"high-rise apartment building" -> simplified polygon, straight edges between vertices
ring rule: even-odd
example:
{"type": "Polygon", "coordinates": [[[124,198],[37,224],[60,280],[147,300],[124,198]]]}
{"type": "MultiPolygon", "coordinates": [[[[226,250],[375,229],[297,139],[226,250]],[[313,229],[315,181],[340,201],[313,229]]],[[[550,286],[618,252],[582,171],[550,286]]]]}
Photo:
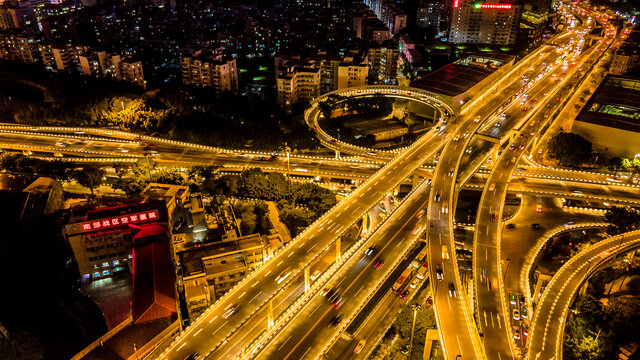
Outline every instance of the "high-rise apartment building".
{"type": "Polygon", "coordinates": [[[301,66],[293,65],[280,73],[277,78],[277,100],[279,105],[287,107],[295,103],[306,101],[310,101],[320,95],[320,89],[321,69],[301,66]]]}
{"type": "Polygon", "coordinates": [[[76,72],[79,65],[76,50],[71,44],[61,45],[55,45],[47,43],[39,43],[39,51],[45,70],[55,72],[76,72]]]}
{"type": "Polygon", "coordinates": [[[521,10],[521,5],[516,5],[504,3],[497,3],[477,2],[474,0],[453,0],[451,24],[449,38],[450,42],[455,43],[472,43],[506,45],[511,45],[516,43],[519,25],[521,10]]]}
{"type": "Polygon", "coordinates": [[[218,93],[228,91],[237,93],[239,89],[237,64],[236,59],[223,59],[221,55],[208,57],[204,56],[198,51],[195,56],[186,56],[180,58],[180,63],[183,82],[186,85],[191,85],[199,87],[207,87],[212,88],[218,93]]]}
{"type": "Polygon", "coordinates": [[[10,32],[0,33],[0,59],[1,59],[28,64],[32,64],[39,60],[38,39],[32,36],[22,34],[18,34],[10,32]]]}
{"type": "Polygon", "coordinates": [[[95,51],[89,48],[84,48],[82,52],[78,55],[78,61],[81,75],[97,78],[104,78],[133,83],[143,88],[146,88],[146,82],[143,69],[142,62],[129,57],[123,57],[117,54],[110,54],[104,51],[95,51]]]}
{"type": "Polygon", "coordinates": [[[365,64],[346,64],[341,64],[338,68],[338,75],[337,90],[345,89],[350,87],[361,86],[366,85],[368,76],[368,66],[365,64]]]}
{"type": "Polygon", "coordinates": [[[368,49],[367,55],[365,61],[369,69],[369,84],[395,84],[397,80],[397,71],[399,52],[398,46],[395,42],[389,41],[378,47],[368,49]]]}

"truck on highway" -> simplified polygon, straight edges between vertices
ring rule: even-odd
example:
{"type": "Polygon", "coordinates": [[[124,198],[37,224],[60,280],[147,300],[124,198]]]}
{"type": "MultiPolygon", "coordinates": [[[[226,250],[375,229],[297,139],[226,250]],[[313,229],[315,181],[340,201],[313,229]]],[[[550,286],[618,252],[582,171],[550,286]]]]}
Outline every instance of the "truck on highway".
{"type": "Polygon", "coordinates": [[[392,287],[392,291],[393,291],[398,294],[401,294],[411,281],[416,271],[414,267],[410,267],[405,270],[397,280],[392,287]]]}
{"type": "Polygon", "coordinates": [[[418,278],[423,279],[426,275],[428,271],[428,263],[426,259],[425,260],[422,264],[422,266],[418,269],[417,276],[418,278]]]}

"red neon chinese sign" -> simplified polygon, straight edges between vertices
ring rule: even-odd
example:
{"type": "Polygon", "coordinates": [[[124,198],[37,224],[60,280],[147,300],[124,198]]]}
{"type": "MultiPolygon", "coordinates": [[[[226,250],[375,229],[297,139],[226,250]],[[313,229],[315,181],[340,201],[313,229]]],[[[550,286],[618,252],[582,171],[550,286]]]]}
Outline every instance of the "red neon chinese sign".
{"type": "Polygon", "coordinates": [[[454,8],[458,8],[459,6],[459,0],[454,0],[453,5],[454,8]]]}
{"type": "Polygon", "coordinates": [[[154,211],[150,211],[132,214],[118,216],[104,219],[101,219],[83,223],[81,226],[83,231],[88,231],[100,229],[116,227],[130,223],[134,223],[158,219],[158,214],[157,210],[152,210],[154,211]]]}
{"type": "Polygon", "coordinates": [[[511,9],[513,5],[509,4],[481,4],[480,7],[482,9],[511,9]]]}

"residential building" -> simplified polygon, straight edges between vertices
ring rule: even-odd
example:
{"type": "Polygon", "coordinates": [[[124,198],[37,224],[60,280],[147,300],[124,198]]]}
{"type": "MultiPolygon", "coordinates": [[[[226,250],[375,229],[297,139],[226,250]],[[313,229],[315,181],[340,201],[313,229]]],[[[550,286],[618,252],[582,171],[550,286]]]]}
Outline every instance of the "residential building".
{"type": "Polygon", "coordinates": [[[505,45],[511,45],[516,43],[519,26],[521,10],[522,6],[513,4],[478,2],[474,0],[454,0],[452,12],[452,17],[449,37],[449,41],[456,44],[461,43],[471,43],[505,45]]]}
{"type": "Polygon", "coordinates": [[[281,72],[276,79],[277,83],[277,100],[279,105],[287,107],[298,102],[310,101],[320,95],[320,87],[321,69],[294,65],[281,72]]]}
{"type": "Polygon", "coordinates": [[[419,6],[417,10],[416,25],[420,28],[424,28],[433,27],[437,32],[440,28],[440,24],[442,20],[447,20],[443,18],[444,4],[446,4],[442,1],[432,0],[421,0],[419,6]]]}
{"type": "Polygon", "coordinates": [[[266,235],[253,234],[236,239],[202,245],[179,253],[182,277],[180,281],[183,285],[184,296],[190,319],[193,320],[217,299],[221,297],[237,283],[241,281],[249,272],[255,269],[272,256],[277,249],[284,244],[278,234],[266,235]]]}
{"type": "Polygon", "coordinates": [[[77,57],[81,75],[97,78],[105,78],[119,81],[123,81],[133,83],[143,88],[146,88],[146,81],[144,75],[142,62],[129,57],[123,57],[117,54],[110,54],[104,51],[96,51],[88,47],[84,47],[77,57]]]}
{"type": "Polygon", "coordinates": [[[338,73],[337,90],[345,89],[351,87],[366,85],[368,76],[368,65],[364,64],[360,64],[342,63],[338,68],[338,73]]]}
{"type": "Polygon", "coordinates": [[[395,1],[391,0],[364,0],[365,3],[377,16],[393,35],[397,34],[407,27],[407,15],[400,9],[396,7],[395,1]]]}
{"type": "Polygon", "coordinates": [[[7,31],[0,34],[0,59],[3,59],[26,64],[32,64],[40,60],[38,46],[38,39],[32,36],[22,33],[18,33],[7,31]]]}
{"type": "Polygon", "coordinates": [[[142,63],[140,60],[137,60],[130,57],[126,57],[121,60],[120,65],[120,76],[122,77],[117,80],[126,82],[133,83],[143,88],[146,88],[146,83],[143,70],[142,63]]]}
{"type": "Polygon", "coordinates": [[[229,91],[237,94],[239,89],[237,64],[236,59],[223,59],[221,55],[213,56],[205,56],[200,52],[196,52],[195,56],[185,56],[180,58],[180,64],[182,77],[184,85],[191,85],[199,87],[207,87],[212,88],[218,93],[229,91]]]}
{"type": "Polygon", "coordinates": [[[48,43],[40,43],[39,48],[40,56],[42,60],[45,70],[55,72],[77,72],[79,64],[76,53],[76,49],[70,44],[62,45],[56,45],[48,43]]]}
{"type": "Polygon", "coordinates": [[[389,41],[378,47],[368,48],[367,55],[365,61],[369,69],[369,77],[368,84],[395,84],[397,81],[397,72],[399,52],[398,46],[395,42],[389,41]]]}

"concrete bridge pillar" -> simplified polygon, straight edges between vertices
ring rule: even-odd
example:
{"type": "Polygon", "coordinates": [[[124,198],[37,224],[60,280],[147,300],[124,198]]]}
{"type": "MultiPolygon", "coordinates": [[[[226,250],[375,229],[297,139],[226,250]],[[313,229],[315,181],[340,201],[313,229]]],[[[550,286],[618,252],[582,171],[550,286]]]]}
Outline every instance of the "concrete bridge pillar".
{"type": "Polygon", "coordinates": [[[336,241],[336,262],[340,260],[341,258],[341,237],[338,237],[336,241]]]}
{"type": "Polygon", "coordinates": [[[273,327],[274,323],[273,308],[273,303],[274,299],[272,298],[268,303],[267,309],[268,315],[268,328],[269,328],[273,327]]]}
{"type": "Polygon", "coordinates": [[[498,143],[494,145],[492,152],[492,161],[494,164],[496,163],[499,156],[500,144],[498,144],[498,143]]]}
{"type": "Polygon", "coordinates": [[[307,266],[304,270],[304,278],[305,292],[307,292],[310,288],[310,277],[309,273],[310,269],[310,266],[307,266]]]}
{"type": "Polygon", "coordinates": [[[334,150],[335,154],[335,159],[340,159],[341,155],[340,151],[338,150],[334,150]]]}

